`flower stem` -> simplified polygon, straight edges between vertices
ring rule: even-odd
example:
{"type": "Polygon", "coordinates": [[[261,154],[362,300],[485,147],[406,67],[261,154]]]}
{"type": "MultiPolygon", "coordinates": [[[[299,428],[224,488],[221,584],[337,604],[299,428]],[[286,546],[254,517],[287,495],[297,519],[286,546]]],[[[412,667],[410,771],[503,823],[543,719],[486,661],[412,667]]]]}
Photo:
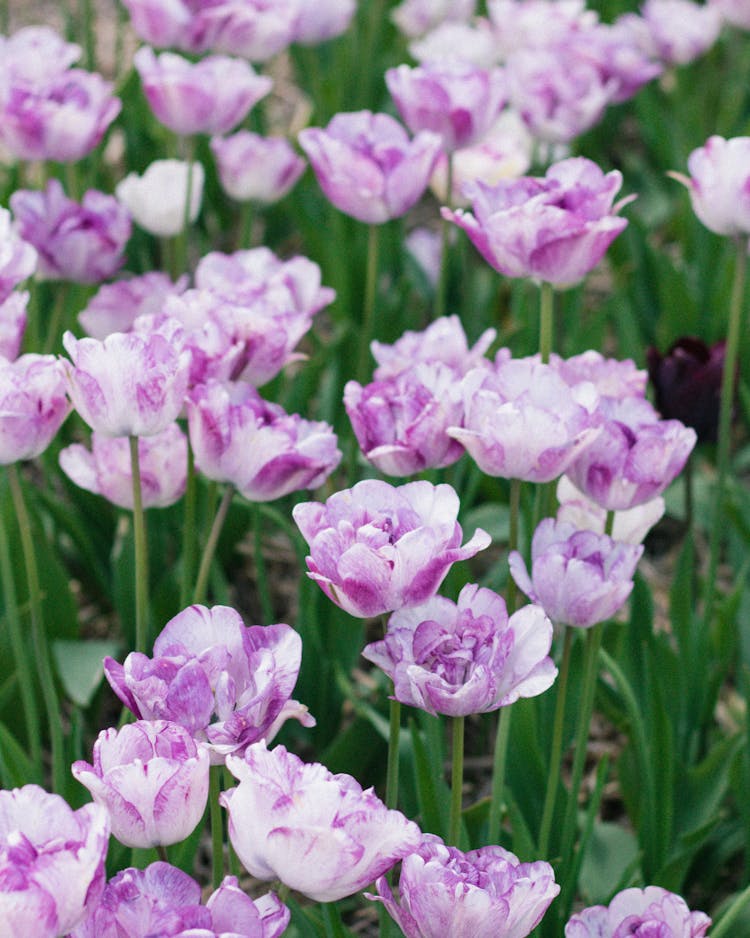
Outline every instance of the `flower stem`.
{"type": "Polygon", "coordinates": [[[53,789],[59,793],[64,792],[66,776],[66,766],[61,715],[54,680],[46,632],[43,624],[42,600],[30,521],[16,464],[7,465],[7,471],[10,489],[20,533],[29,594],[29,602],[34,652],[40,685],[49,724],[52,755],[52,769],[53,789]]]}
{"type": "Polygon", "coordinates": [[[192,197],[194,180],[194,139],[189,137],[185,139],[187,169],[186,190],[183,217],[183,224],[182,229],[176,239],[175,262],[175,268],[173,272],[175,278],[186,271],[188,259],[188,247],[192,197]]]}
{"type": "MultiPolygon", "coordinates": [[[[435,319],[445,315],[447,303],[447,296],[449,257],[448,244],[451,224],[447,219],[443,219],[441,230],[441,246],[440,265],[435,304],[435,319]]],[[[445,200],[448,207],[452,207],[453,169],[454,169],[453,152],[448,152],[447,157],[446,194],[445,200]]]]}
{"type": "Polygon", "coordinates": [[[552,349],[554,309],[554,291],[552,285],[543,281],[540,285],[540,330],[539,349],[542,362],[548,363],[552,349]]]}
{"type": "Polygon", "coordinates": [[[488,844],[496,844],[499,838],[500,824],[502,811],[506,764],[511,718],[511,706],[500,708],[498,721],[493,763],[492,791],[488,827],[488,844]]]}
{"type": "Polygon", "coordinates": [[[718,562],[723,530],[722,520],[726,493],[726,479],[728,472],[731,438],[731,421],[734,398],[735,379],[739,350],[742,304],[744,292],[747,263],[746,242],[738,240],[735,270],[731,296],[725,350],[725,358],[722,377],[717,452],[717,478],[715,492],[715,510],[709,545],[709,559],[704,598],[705,631],[711,627],[715,597],[718,562]]]}
{"type": "Polygon", "coordinates": [[[253,241],[252,235],[254,216],[254,206],[252,200],[247,200],[241,204],[240,214],[239,237],[239,242],[238,249],[248,249],[252,247],[253,241]]]}
{"type": "Polygon", "coordinates": [[[219,888],[224,876],[223,821],[219,799],[221,788],[222,765],[211,765],[209,773],[209,808],[212,850],[212,884],[214,889],[219,888]]]}
{"type": "Polygon", "coordinates": [[[33,781],[43,784],[43,769],[38,708],[30,663],[31,656],[25,647],[24,643],[7,531],[4,524],[0,524],[0,577],[5,605],[5,616],[16,669],[25,719],[27,740],[35,775],[33,781]]]}
{"type": "Polygon", "coordinates": [[[398,700],[390,699],[390,719],[386,782],[386,793],[385,802],[387,807],[392,808],[397,807],[398,799],[399,771],[399,752],[401,705],[398,700]]]}
{"type": "Polygon", "coordinates": [[[373,224],[368,227],[368,241],[366,275],[360,353],[357,374],[358,381],[362,384],[366,384],[369,368],[369,347],[372,336],[375,301],[376,300],[379,252],[379,226],[373,224]]]}
{"type": "Polygon", "coordinates": [[[129,436],[133,490],[133,510],[135,565],[135,612],[136,622],[135,651],[146,653],[148,639],[148,562],[145,517],[143,508],[138,441],[138,436],[129,436]]]}
{"type": "MultiPolygon", "coordinates": [[[[510,479],[509,508],[509,523],[508,554],[518,548],[521,479],[510,479]]],[[[515,612],[517,600],[517,587],[514,579],[509,576],[506,589],[506,606],[508,617],[515,612]]]]}
{"type": "Polygon", "coordinates": [[[565,630],[562,658],[557,684],[557,692],[548,777],[538,843],[538,853],[540,858],[547,858],[549,840],[560,776],[566,698],[573,640],[573,629],[567,626],[565,630]]]}
{"type": "Polygon", "coordinates": [[[574,757],[571,778],[571,783],[562,832],[562,869],[568,869],[574,845],[579,793],[588,749],[588,740],[596,686],[598,660],[604,626],[600,623],[589,629],[586,638],[583,678],[579,707],[579,720],[575,740],[574,757]]]}
{"type": "Polygon", "coordinates": [[[750,885],[734,898],[727,910],[721,917],[718,922],[711,930],[711,938],[725,938],[725,936],[732,934],[736,934],[736,931],[732,931],[736,921],[745,908],[750,904],[750,885]]]}
{"type": "Polygon", "coordinates": [[[461,830],[462,808],[462,797],[464,754],[465,718],[461,716],[452,719],[452,760],[451,783],[451,798],[448,843],[455,846],[459,845],[461,830]]]}
{"type": "Polygon", "coordinates": [[[234,495],[234,487],[228,484],[226,488],[221,502],[215,516],[213,524],[204,549],[193,595],[193,603],[202,603],[204,600],[211,566],[220,534],[234,495]]]}
{"type": "Polygon", "coordinates": [[[196,510],[197,484],[194,461],[194,454],[192,446],[188,438],[187,449],[187,466],[184,505],[182,576],[180,603],[181,608],[185,608],[189,602],[193,581],[193,570],[195,562],[196,546],[196,510]]]}
{"type": "Polygon", "coordinates": [[[254,514],[254,553],[256,585],[260,601],[264,624],[271,624],[273,617],[273,605],[269,589],[265,561],[262,550],[263,520],[260,508],[256,504],[254,514]]]}

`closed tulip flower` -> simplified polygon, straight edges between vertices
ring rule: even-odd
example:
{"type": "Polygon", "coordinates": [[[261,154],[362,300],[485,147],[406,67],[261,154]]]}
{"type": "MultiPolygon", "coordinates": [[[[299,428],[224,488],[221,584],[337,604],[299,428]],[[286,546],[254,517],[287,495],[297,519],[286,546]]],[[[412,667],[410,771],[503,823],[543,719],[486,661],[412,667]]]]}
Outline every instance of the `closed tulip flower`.
{"type": "Polygon", "coordinates": [[[263,204],[270,204],[282,198],[292,189],[306,167],[305,161],[299,157],[286,139],[282,137],[265,137],[246,131],[240,131],[230,137],[222,138],[216,137],[211,140],[211,149],[216,160],[221,184],[229,196],[238,201],[254,201],[263,204]]]}
{"type": "Polygon", "coordinates": [[[30,784],[21,788],[0,792],[0,919],[5,938],[56,938],[73,930],[96,906],[105,884],[105,861],[109,840],[109,823],[106,811],[98,805],[88,804],[75,811],[58,795],[48,793],[38,786],[30,784]]]}
{"type": "Polygon", "coordinates": [[[37,252],[33,246],[21,238],[12,226],[11,213],[6,209],[0,207],[0,302],[5,301],[19,284],[35,272],[37,265],[37,252]]]}
{"type": "Polygon", "coordinates": [[[642,546],[616,542],[606,535],[577,529],[571,524],[547,518],[538,525],[532,540],[532,568],[530,577],[520,553],[514,550],[509,557],[510,572],[517,585],[534,603],[538,603],[553,622],[585,629],[610,618],[622,607],[633,588],[633,575],[643,550],[642,546]]]}
{"type": "Polygon", "coordinates": [[[0,465],[6,465],[23,460],[33,459],[45,450],[70,412],[70,407],[66,394],[65,371],[59,360],[53,356],[26,354],[12,362],[0,358],[0,465]]]}
{"type": "Polygon", "coordinates": [[[161,272],[154,271],[134,276],[101,286],[77,318],[89,337],[102,340],[113,332],[129,332],[138,316],[158,313],[162,309],[168,296],[183,293],[189,280],[185,275],[173,283],[169,276],[161,272]]]}
{"type": "Polygon", "coordinates": [[[299,142],[309,159],[319,184],[327,198],[341,211],[369,224],[380,224],[403,215],[414,206],[425,191],[440,151],[440,141],[436,135],[427,131],[418,133],[412,141],[403,127],[389,115],[362,111],[336,114],[325,129],[307,128],[300,133],[299,142]]]}
{"type": "Polygon", "coordinates": [[[618,892],[608,906],[592,906],[574,914],[565,927],[565,938],[617,938],[621,935],[644,936],[654,935],[660,938],[704,938],[712,920],[702,912],[691,912],[683,898],[657,886],[649,886],[644,889],[631,888],[618,892]]]}
{"type": "Polygon", "coordinates": [[[355,617],[369,617],[422,603],[436,592],[454,562],[471,557],[490,543],[490,536],[481,529],[462,547],[462,530],[457,521],[459,503],[457,493],[447,484],[435,486],[425,481],[412,482],[396,488],[378,480],[364,480],[351,489],[335,493],[324,504],[309,502],[296,505],[292,514],[311,551],[307,561],[310,577],[317,582],[329,598],[355,617]]]}
{"type": "Polygon", "coordinates": [[[11,293],[4,301],[0,301],[0,356],[10,361],[14,360],[19,354],[27,322],[27,307],[30,294],[26,291],[11,293]]]}
{"type": "Polygon", "coordinates": [[[229,814],[229,837],[240,860],[251,875],[263,880],[279,879],[285,885],[318,902],[331,902],[356,893],[417,847],[421,836],[418,827],[397,811],[388,809],[371,789],[363,790],[353,777],[343,774],[333,775],[320,763],[305,764],[281,745],[270,751],[261,741],[248,748],[243,758],[228,756],[226,765],[239,781],[237,786],[223,793],[219,798],[229,814]]]}
{"type": "Polygon", "coordinates": [[[133,61],[141,79],[144,93],[158,121],[179,135],[208,134],[223,134],[230,131],[245,118],[252,107],[271,90],[272,80],[267,76],[257,75],[248,62],[224,56],[209,56],[195,63],[173,53],[162,53],[157,57],[151,48],[144,46],[137,51],[133,61]]]}
{"type": "Polygon", "coordinates": [[[127,208],[135,222],[146,231],[160,237],[171,237],[180,233],[185,225],[188,173],[192,171],[191,194],[188,221],[192,223],[198,216],[201,207],[205,174],[202,164],[194,162],[191,170],[186,162],[168,159],[153,161],[142,175],[131,173],[118,183],[115,189],[116,198],[127,208]]]}
{"type": "Polygon", "coordinates": [[[200,821],[207,803],[209,776],[209,754],[182,726],[159,719],[153,722],[141,721],[100,732],[93,749],[93,765],[80,760],[73,763],[72,772],[76,779],[89,790],[95,802],[104,806],[109,813],[112,833],[124,845],[132,847],[151,847],[178,843],[190,835],[200,821]]]}
{"type": "Polygon", "coordinates": [[[750,233],[750,137],[736,137],[727,139],[714,134],[703,146],[693,151],[688,158],[689,177],[678,173],[670,174],[688,188],[694,212],[703,224],[716,234],[746,238],[750,233]]]}

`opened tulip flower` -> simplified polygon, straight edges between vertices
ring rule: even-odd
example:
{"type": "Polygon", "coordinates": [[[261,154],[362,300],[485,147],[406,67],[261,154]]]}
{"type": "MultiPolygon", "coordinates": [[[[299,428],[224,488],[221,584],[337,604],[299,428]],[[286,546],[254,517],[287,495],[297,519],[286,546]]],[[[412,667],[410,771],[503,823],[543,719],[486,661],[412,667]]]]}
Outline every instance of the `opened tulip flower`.
{"type": "Polygon", "coordinates": [[[516,550],[509,555],[510,572],[519,588],[534,602],[539,604],[553,622],[586,629],[612,617],[623,605],[632,591],[635,568],[643,552],[643,546],[616,542],[606,535],[577,529],[571,524],[547,518],[538,525],[532,540],[532,568],[530,577],[521,556],[516,550]]]}
{"type": "Polygon", "coordinates": [[[205,174],[202,164],[194,162],[191,167],[184,161],[166,159],[153,161],[142,175],[131,173],[118,183],[115,189],[116,198],[127,208],[135,222],[146,231],[160,237],[171,237],[180,233],[185,226],[188,174],[192,172],[190,205],[188,219],[192,224],[197,218],[201,207],[205,174]]]}
{"type": "Polygon", "coordinates": [[[0,918],[3,935],[9,938],[53,938],[69,932],[89,915],[98,902],[105,884],[105,861],[109,840],[109,823],[106,810],[98,805],[88,804],[75,811],[58,795],[48,793],[36,785],[30,784],[20,788],[0,792],[0,918]]]}
{"type": "MultiPolygon", "coordinates": [[[[605,533],[608,512],[577,489],[567,476],[563,475],[557,484],[556,495],[559,506],[556,515],[557,521],[568,522],[580,530],[589,530],[601,535],[605,533]]],[[[664,499],[659,495],[655,498],[631,508],[613,512],[611,536],[616,541],[637,545],[642,543],[650,530],[664,515],[666,507],[664,499]]]]}
{"type": "Polygon", "coordinates": [[[66,394],[65,372],[61,362],[56,357],[31,354],[26,354],[12,362],[0,358],[0,466],[35,458],[47,448],[71,410],[66,394]]]}
{"type": "Polygon", "coordinates": [[[408,37],[414,38],[423,35],[444,22],[460,22],[468,20],[474,13],[476,6],[476,0],[403,0],[393,10],[391,15],[393,20],[401,32],[408,37]]]}
{"type": "Polygon", "coordinates": [[[618,892],[608,906],[593,906],[574,914],[565,927],[565,938],[618,938],[628,936],[654,936],[660,938],[704,938],[712,920],[702,912],[691,912],[683,898],[660,887],[650,886],[643,889],[631,888],[618,892]]]}
{"type": "Polygon", "coordinates": [[[299,142],[309,159],[319,184],[327,198],[341,211],[369,224],[380,224],[403,215],[414,206],[426,189],[440,151],[440,141],[436,135],[427,131],[419,132],[412,141],[403,127],[391,115],[361,111],[336,114],[326,128],[307,128],[300,133],[299,142]]]}
{"type": "Polygon", "coordinates": [[[105,674],[117,696],[141,720],[167,719],[183,726],[195,737],[206,743],[213,763],[222,764],[227,753],[242,753],[248,745],[262,739],[270,742],[287,719],[295,718],[308,727],[316,723],[304,706],[291,698],[300,667],[302,644],[299,635],[287,624],[245,627],[238,612],[228,607],[192,605],[168,622],[154,643],[154,658],[132,651],[121,665],[108,656],[104,661],[105,674]]]}
{"type": "Polygon", "coordinates": [[[397,899],[384,876],[375,883],[380,894],[368,897],[381,901],[406,938],[445,938],[449,936],[471,936],[475,938],[526,938],[542,919],[547,909],[561,889],[555,882],[553,868],[543,861],[522,864],[513,853],[499,846],[488,846],[464,853],[454,847],[445,845],[439,837],[425,834],[419,848],[404,859],[399,879],[397,899]]]}
{"type": "Polygon", "coordinates": [[[161,310],[168,296],[183,293],[189,280],[186,275],[174,282],[163,272],[153,271],[144,274],[130,277],[100,286],[97,292],[78,316],[78,320],[88,336],[102,340],[112,333],[130,331],[139,316],[157,313],[161,310]]]}
{"type": "Polygon", "coordinates": [[[252,107],[271,90],[272,80],[267,76],[258,75],[248,63],[242,60],[225,56],[209,56],[195,63],[173,53],[162,53],[157,57],[147,45],[136,51],[133,62],[140,76],[144,93],[157,120],[179,135],[208,134],[223,134],[229,132],[246,117],[252,107]]]}
{"type": "Polygon", "coordinates": [[[418,606],[397,611],[390,617],[385,639],[365,646],[363,656],[383,670],[394,681],[394,697],[401,702],[427,711],[457,717],[496,710],[522,697],[536,696],[550,687],[558,673],[549,655],[552,638],[552,624],[539,606],[526,606],[508,617],[504,600],[491,590],[469,584],[462,589],[456,604],[441,596],[435,596],[418,606]]]}
{"type": "Polygon", "coordinates": [[[112,834],[127,847],[151,847],[178,843],[190,835],[200,821],[207,803],[209,778],[209,753],[180,725],[164,720],[140,721],[100,732],[93,748],[93,765],[80,760],[73,763],[72,772],[76,779],[89,790],[95,802],[105,807],[109,815],[112,834]]]}
{"type": "Polygon", "coordinates": [[[20,235],[36,248],[38,254],[37,279],[61,279],[81,283],[97,283],[113,275],[124,264],[124,251],[131,234],[132,227],[129,213],[114,197],[95,190],[88,190],[80,203],[66,197],[58,180],[51,178],[44,191],[18,190],[11,196],[10,202],[20,235]]]}
{"type": "Polygon", "coordinates": [[[0,67],[4,80],[20,82],[28,86],[42,87],[54,78],[62,74],[81,58],[82,51],[79,45],[67,42],[54,28],[43,25],[22,27],[11,35],[0,37],[0,67]]]}
{"type": "Polygon", "coordinates": [[[5,301],[19,284],[33,274],[37,266],[37,252],[33,246],[21,238],[13,227],[10,212],[6,209],[0,207],[0,302],[5,301]]]}
{"type": "Polygon", "coordinates": [[[303,45],[315,45],[341,35],[347,30],[356,11],[356,0],[299,0],[297,17],[294,29],[293,41],[303,45]]]}
{"type": "Polygon", "coordinates": [[[523,177],[488,186],[478,182],[465,187],[464,193],[472,199],[473,212],[443,208],[443,216],[463,228],[487,262],[507,277],[526,277],[549,283],[558,288],[570,287],[581,281],[600,261],[614,238],[624,230],[628,221],[616,214],[630,199],[613,202],[623,179],[618,170],[604,174],[596,164],[581,156],[552,164],[544,177],[523,177]]]}
{"type": "Polygon", "coordinates": [[[550,356],[550,365],[563,379],[571,387],[584,382],[592,383],[601,397],[619,398],[628,397],[644,397],[648,378],[647,370],[637,368],[631,359],[620,360],[606,357],[594,350],[588,350],[565,359],[553,353],[550,356]]]}
{"type": "Polygon", "coordinates": [[[318,902],[333,902],[359,891],[416,848],[421,838],[419,828],[396,810],[389,810],[371,789],[363,790],[353,777],[343,774],[333,775],[320,763],[305,764],[281,745],[269,751],[263,741],[249,747],[243,757],[229,756],[226,765],[240,783],[219,797],[229,816],[229,837],[240,861],[252,875],[262,880],[279,879],[286,886],[318,902]]]}
{"type": "Polygon", "coordinates": [[[19,354],[27,322],[27,310],[29,295],[27,291],[11,293],[6,299],[0,302],[0,356],[10,361],[14,360],[19,354]]]}
{"type": "Polygon", "coordinates": [[[309,502],[296,505],[292,514],[311,551],[307,561],[310,576],[333,601],[354,616],[369,617],[422,603],[436,592],[454,562],[470,558],[490,543],[490,536],[479,528],[463,547],[462,530],[457,521],[459,503],[456,491],[446,484],[434,486],[425,480],[394,487],[378,480],[363,480],[351,489],[335,493],[324,504],[309,502]]]}
{"type": "Polygon", "coordinates": [[[102,341],[90,338],[77,339],[68,331],[63,338],[63,344],[72,361],[64,361],[67,373],[69,394],[77,411],[92,429],[105,436],[149,436],[159,433],[175,420],[182,410],[189,377],[190,355],[173,336],[169,339],[162,334],[113,333],[102,341]]]}
{"type": "Polygon", "coordinates": [[[270,204],[280,199],[291,190],[305,169],[306,163],[294,150],[290,143],[283,137],[266,137],[242,130],[231,136],[223,138],[215,137],[211,140],[211,149],[216,160],[221,184],[229,196],[238,201],[254,201],[263,204],[270,204]]]}
{"type": "MultiPolygon", "coordinates": [[[[113,438],[93,432],[90,450],[81,444],[72,444],[60,451],[59,463],[66,475],[80,487],[100,495],[119,507],[133,510],[133,485],[130,448],[128,437],[113,438]]],[[[187,465],[187,439],[177,423],[171,423],[158,434],[138,439],[141,495],[143,508],[166,507],[178,501],[185,492],[187,465]]]]}

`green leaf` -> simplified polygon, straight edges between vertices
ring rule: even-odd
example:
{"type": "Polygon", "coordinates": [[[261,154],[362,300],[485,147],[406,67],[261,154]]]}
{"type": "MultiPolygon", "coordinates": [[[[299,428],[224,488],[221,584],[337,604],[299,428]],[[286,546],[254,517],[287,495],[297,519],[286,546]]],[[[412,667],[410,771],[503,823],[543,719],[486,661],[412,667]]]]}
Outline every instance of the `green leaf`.
{"type": "Polygon", "coordinates": [[[103,657],[108,656],[116,656],[120,650],[120,643],[112,639],[90,640],[61,640],[53,642],[52,650],[57,672],[67,696],[80,707],[85,708],[89,706],[103,678],[103,657]]]}
{"type": "Polygon", "coordinates": [[[629,878],[638,859],[639,851],[637,839],[634,833],[620,825],[609,822],[597,821],[594,825],[582,863],[579,878],[579,888],[587,904],[598,904],[607,902],[625,878],[629,878]]]}
{"type": "Polygon", "coordinates": [[[22,747],[4,724],[0,722],[0,776],[3,788],[8,789],[20,787],[33,781],[41,783],[40,779],[36,778],[32,762],[22,747]]]}

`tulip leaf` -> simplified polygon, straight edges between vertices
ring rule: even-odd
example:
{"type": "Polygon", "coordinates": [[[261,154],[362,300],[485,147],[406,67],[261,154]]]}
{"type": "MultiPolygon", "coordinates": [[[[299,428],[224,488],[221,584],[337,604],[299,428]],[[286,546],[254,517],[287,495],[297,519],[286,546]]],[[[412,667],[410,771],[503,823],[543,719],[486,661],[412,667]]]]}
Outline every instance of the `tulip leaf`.
{"type": "Polygon", "coordinates": [[[618,824],[596,820],[584,855],[579,877],[579,887],[588,904],[608,902],[613,893],[624,886],[635,872],[639,852],[637,840],[634,833],[618,824]]]}
{"type": "Polygon", "coordinates": [[[42,781],[36,778],[33,765],[29,757],[5,724],[0,723],[0,780],[4,789],[10,789],[20,787],[33,781],[42,781]]]}
{"type": "Polygon", "coordinates": [[[89,706],[104,677],[102,661],[105,656],[116,656],[121,648],[119,642],[111,639],[94,639],[85,641],[69,640],[56,640],[52,647],[56,669],[66,694],[77,705],[84,708],[89,706]]]}

